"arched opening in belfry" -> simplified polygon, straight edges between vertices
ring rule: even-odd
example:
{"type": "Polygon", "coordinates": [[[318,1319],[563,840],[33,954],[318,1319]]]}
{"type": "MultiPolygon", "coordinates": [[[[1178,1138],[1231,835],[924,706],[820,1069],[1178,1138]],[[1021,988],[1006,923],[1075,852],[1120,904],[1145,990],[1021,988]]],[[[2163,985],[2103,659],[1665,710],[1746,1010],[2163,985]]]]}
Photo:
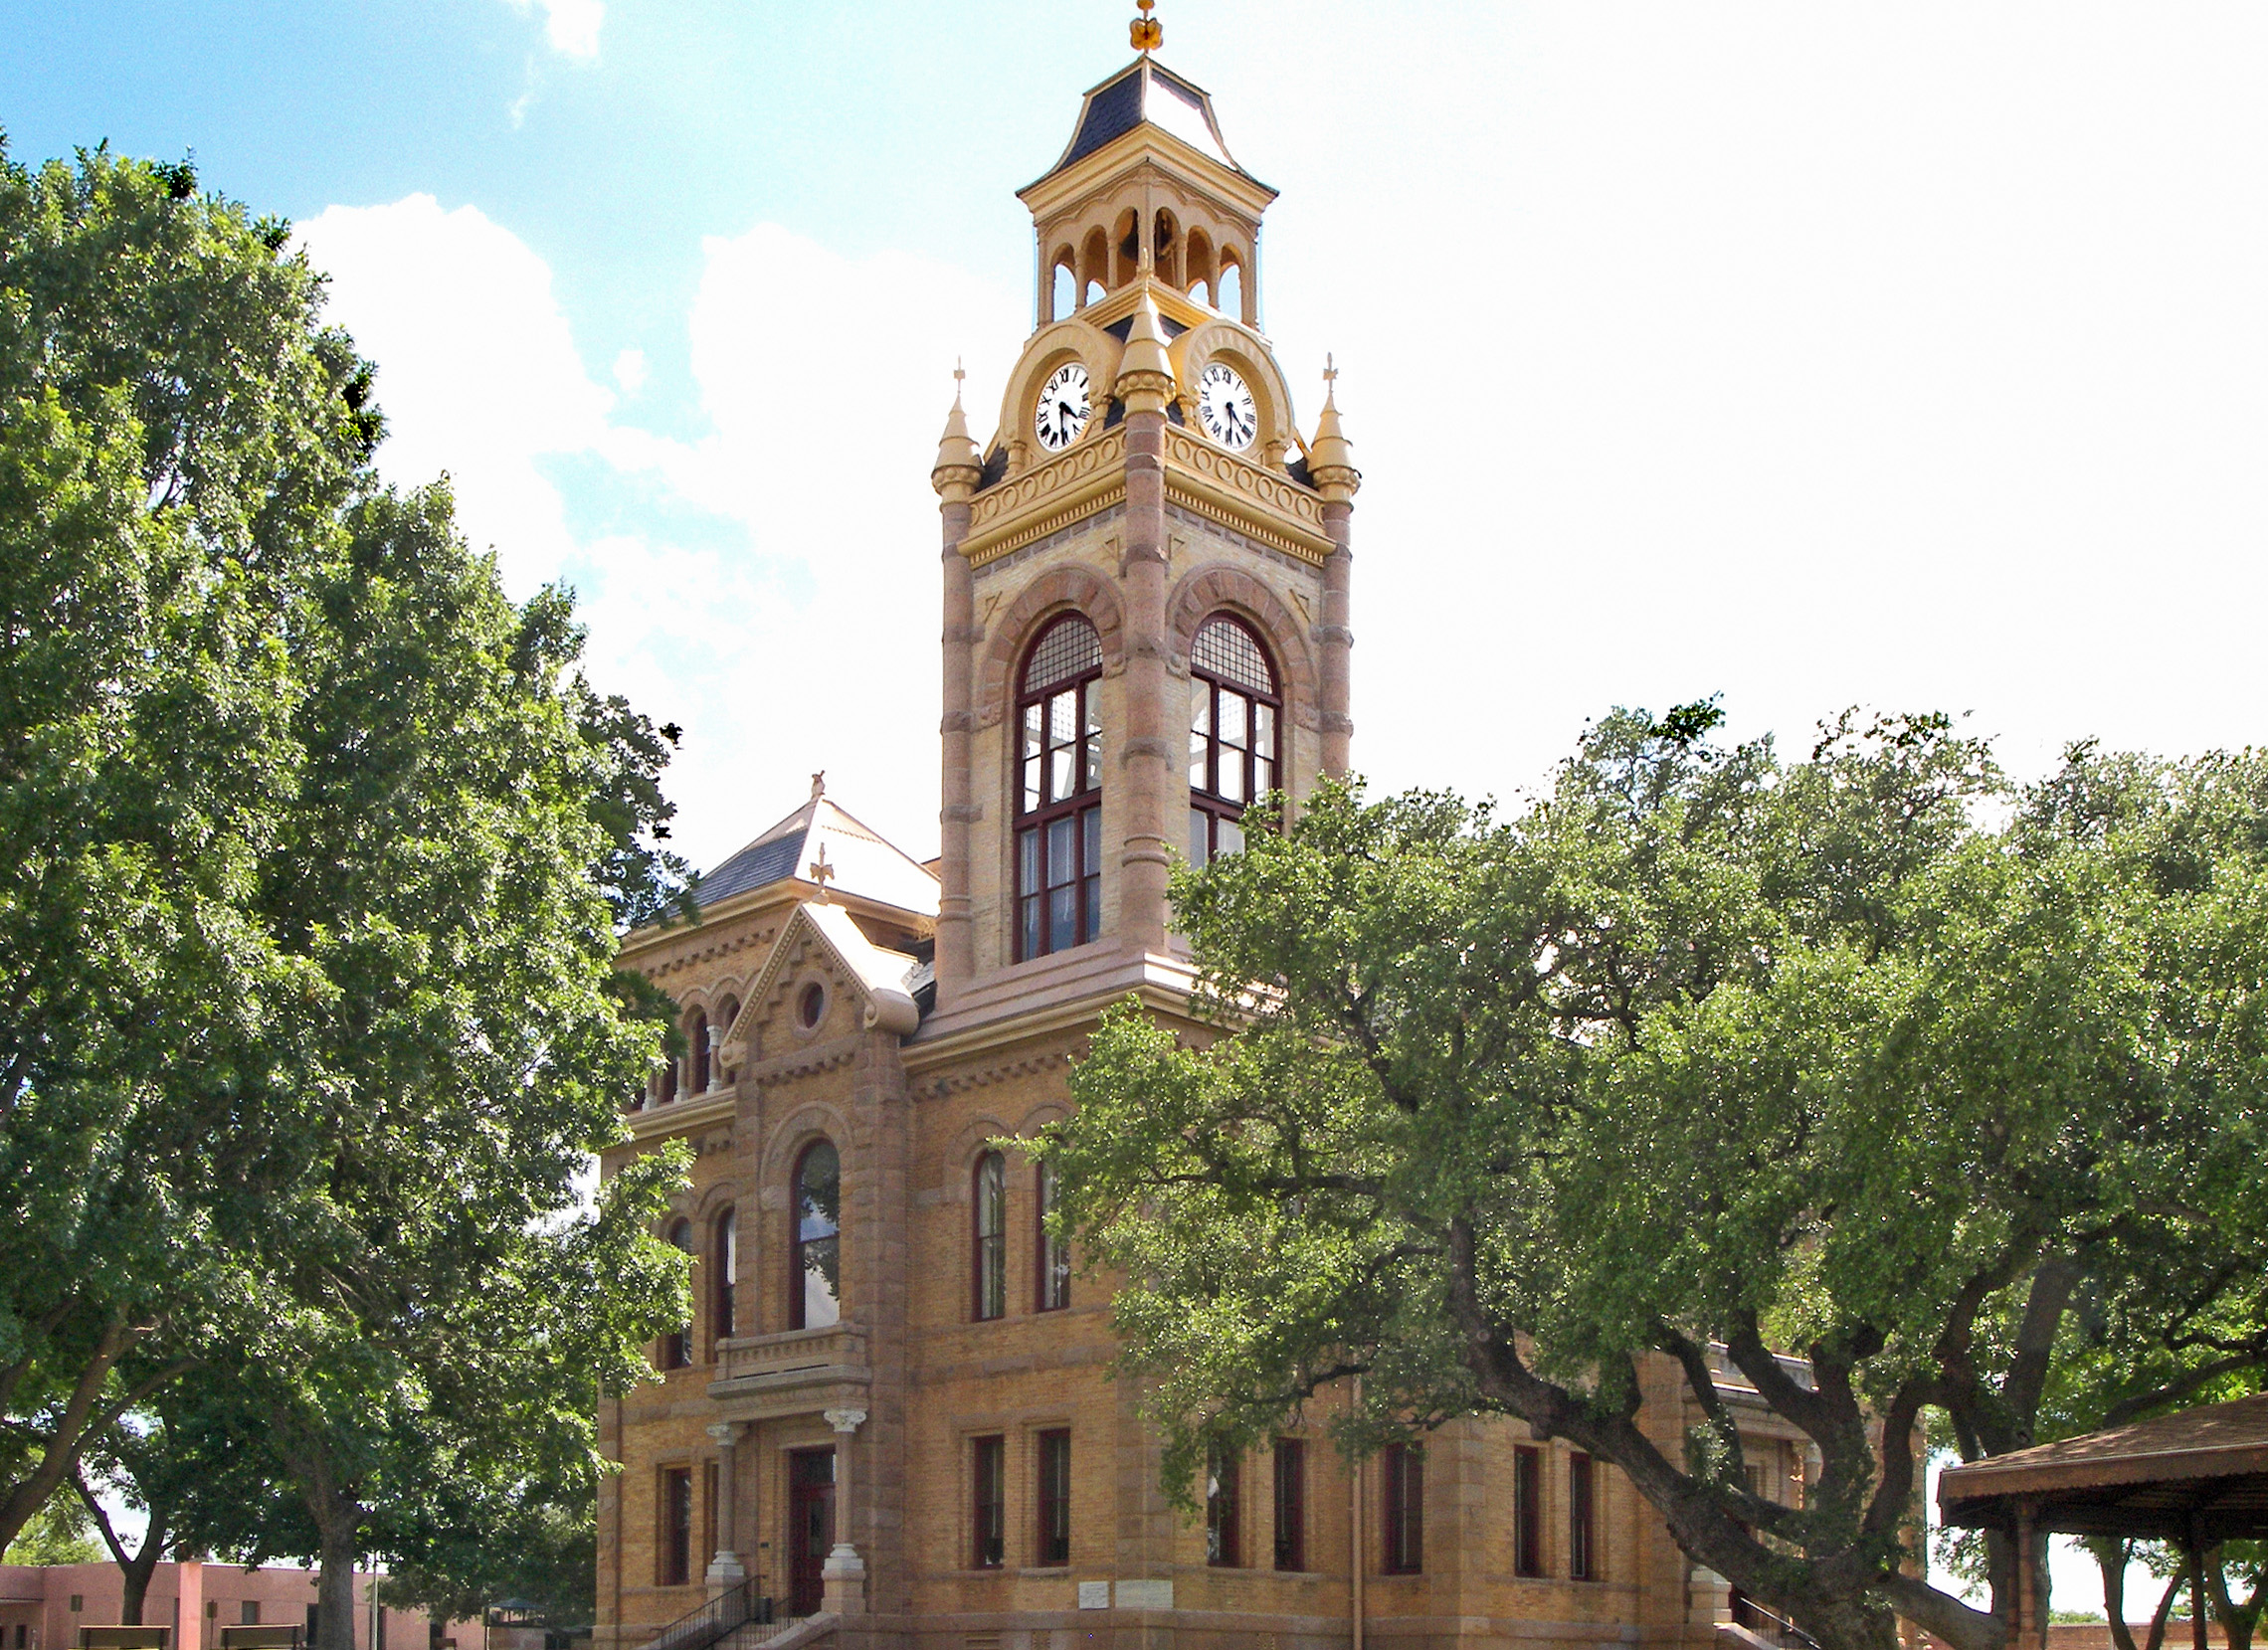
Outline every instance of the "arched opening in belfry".
{"type": "Polygon", "coordinates": [[[1067,317],[1079,304],[1079,287],[1071,249],[1066,246],[1057,252],[1050,271],[1049,293],[1044,319],[1051,321],[1067,317]]]}
{"type": "Polygon", "coordinates": [[[1223,313],[1240,318],[1244,317],[1243,273],[1241,263],[1233,249],[1225,246],[1221,251],[1217,288],[1216,307],[1223,313]]]}
{"type": "Polygon", "coordinates": [[[1179,227],[1171,211],[1161,210],[1156,215],[1153,228],[1153,269],[1157,278],[1171,286],[1180,287],[1179,227]]]}
{"type": "Polygon", "coordinates": [[[1082,305],[1109,284],[1109,246],[1104,230],[1097,226],[1089,230],[1083,241],[1077,273],[1082,305]]]}
{"type": "Polygon", "coordinates": [[[1110,284],[1113,289],[1132,280],[1138,273],[1140,264],[1140,221],[1136,211],[1129,209],[1120,216],[1115,233],[1116,261],[1110,284]]]}
{"type": "Polygon", "coordinates": [[[1211,302],[1207,294],[1212,290],[1217,277],[1212,243],[1203,228],[1192,227],[1188,233],[1181,274],[1188,292],[1200,302],[1211,302]]]}

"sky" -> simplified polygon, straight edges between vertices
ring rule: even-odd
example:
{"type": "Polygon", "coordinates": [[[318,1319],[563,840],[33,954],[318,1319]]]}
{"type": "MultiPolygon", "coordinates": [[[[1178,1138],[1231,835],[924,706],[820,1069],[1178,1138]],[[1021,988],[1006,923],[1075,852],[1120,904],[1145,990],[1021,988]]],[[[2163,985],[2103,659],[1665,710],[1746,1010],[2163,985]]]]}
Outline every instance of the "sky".
{"type": "MultiPolygon", "coordinates": [[[[1356,763],[1378,788],[1437,785],[1508,798],[1540,787],[1594,715],[1720,694],[1733,730],[1807,751],[1814,724],[1846,706],[1964,712],[2019,776],[2044,772],[2073,738],[2181,754],[2263,738],[2259,634],[2268,600],[2268,9],[2251,3],[1359,5],[1350,0],[1161,0],[1166,63],[1211,89],[1230,151],[1282,195],[1266,216],[1261,315],[1311,428],[1327,351],[1365,481],[1356,509],[1356,763]]],[[[377,364],[386,474],[407,486],[450,475],[465,525],[520,596],[558,579],[578,591],[594,680],[686,732],[668,781],[689,857],[711,865],[800,803],[819,768],[839,801],[921,858],[937,846],[938,527],[927,473],[961,360],[981,437],[1033,316],[1034,248],[1015,189],[1045,171],[1068,138],[1081,92],[1125,63],[1127,0],[822,6],[735,0],[0,0],[0,128],[23,161],[93,145],[195,162],[205,186],[297,223],[299,247],[329,277],[329,313],[377,364]]],[[[2087,1573],[2058,1568],[2059,1603],[2088,1590],[2087,1573]]]]}

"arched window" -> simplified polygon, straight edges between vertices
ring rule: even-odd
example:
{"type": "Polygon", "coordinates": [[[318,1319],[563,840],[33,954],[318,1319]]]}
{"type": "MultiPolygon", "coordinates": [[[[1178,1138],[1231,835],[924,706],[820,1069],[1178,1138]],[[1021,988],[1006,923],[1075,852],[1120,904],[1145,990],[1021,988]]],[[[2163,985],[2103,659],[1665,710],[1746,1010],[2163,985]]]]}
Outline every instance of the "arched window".
{"type": "MultiPolygon", "coordinates": [[[[727,997],[719,1006],[714,1023],[718,1029],[720,1042],[727,1036],[738,1017],[740,1006],[737,999],[727,997]]],[[[734,1076],[733,1071],[723,1066],[721,1047],[716,1057],[718,1063],[717,1080],[721,1083],[730,1083],[734,1076]]]]}
{"type": "Polygon", "coordinates": [[[1062,1310],[1069,1305],[1070,1269],[1068,1244],[1048,1231],[1046,1221],[1058,1206],[1058,1180],[1053,1164],[1043,1160],[1036,1168],[1036,1237],[1037,1311],[1062,1310]]]}
{"type": "Polygon", "coordinates": [[[1244,841],[1240,822],[1246,804],[1278,785],[1278,727],[1281,704],[1274,671],[1256,636],[1238,620],[1217,614],[1198,628],[1191,649],[1192,687],[1189,756],[1191,799],[1189,853],[1193,864],[1203,865],[1217,854],[1236,851],[1244,841]]]}
{"type": "Polygon", "coordinates": [[[1216,288],[1217,294],[1215,307],[1224,314],[1243,318],[1242,270],[1240,262],[1233,259],[1225,248],[1222,253],[1216,288]]]}
{"type": "Polygon", "coordinates": [[[711,1275],[713,1280],[712,1343],[733,1337],[738,1331],[736,1312],[737,1249],[735,1209],[727,1208],[714,1221],[711,1275]]]}
{"type": "Polygon", "coordinates": [[[1019,703],[1021,742],[1017,790],[1015,953],[1018,961],[1064,950],[1098,937],[1100,920],[1102,743],[1098,702],[1102,656],[1098,634],[1086,619],[1073,613],[1057,619],[1040,633],[1026,659],[1019,703]]]}
{"type": "Polygon", "coordinates": [[[839,1155],[833,1143],[821,1139],[808,1146],[798,1159],[793,1179],[791,1221],[789,1304],[791,1329],[829,1327],[840,1321],[841,1182],[839,1155]]]}
{"type": "Polygon", "coordinates": [[[687,1059],[688,1089],[695,1094],[705,1092],[710,1084],[710,1053],[707,1034],[709,1022],[704,1011],[696,1008],[686,1019],[684,1028],[689,1044],[687,1059]]]}
{"type": "Polygon", "coordinates": [[[1006,1187],[1004,1158],[998,1151],[983,1153],[973,1171],[973,1316],[980,1321],[1002,1318],[1006,1305],[1006,1187]]]}
{"type": "Polygon", "coordinates": [[[1069,252],[1066,248],[1051,271],[1047,316],[1049,320],[1061,319],[1071,314],[1077,305],[1078,290],[1075,272],[1071,266],[1069,252]]]}
{"type": "MultiPolygon", "coordinates": [[[[692,1364],[693,1330],[689,1324],[665,1337],[663,1342],[661,1366],[665,1371],[689,1368],[692,1364]]],[[[669,1224],[665,1232],[665,1240],[672,1246],[689,1255],[693,1252],[692,1228],[688,1220],[678,1218],[669,1224]]]]}

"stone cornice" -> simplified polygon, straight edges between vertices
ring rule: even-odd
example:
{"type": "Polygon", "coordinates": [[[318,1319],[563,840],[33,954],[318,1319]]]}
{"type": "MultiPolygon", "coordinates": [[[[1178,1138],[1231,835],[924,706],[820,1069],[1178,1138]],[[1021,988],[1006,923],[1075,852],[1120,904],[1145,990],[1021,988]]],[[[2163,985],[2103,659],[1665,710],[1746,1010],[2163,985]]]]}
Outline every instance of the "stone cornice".
{"type": "Polygon", "coordinates": [[[692,1099],[666,1102],[629,1115],[628,1120],[632,1144],[644,1145],[677,1134],[687,1134],[720,1122],[729,1123],[737,1113],[738,1084],[729,1084],[720,1089],[704,1093],[692,1099]]]}
{"type": "Polygon", "coordinates": [[[1122,428],[1099,432],[1013,480],[1005,481],[977,496],[972,505],[971,528],[958,550],[974,566],[980,566],[1120,500],[1124,495],[1125,435],[1122,428]]]}

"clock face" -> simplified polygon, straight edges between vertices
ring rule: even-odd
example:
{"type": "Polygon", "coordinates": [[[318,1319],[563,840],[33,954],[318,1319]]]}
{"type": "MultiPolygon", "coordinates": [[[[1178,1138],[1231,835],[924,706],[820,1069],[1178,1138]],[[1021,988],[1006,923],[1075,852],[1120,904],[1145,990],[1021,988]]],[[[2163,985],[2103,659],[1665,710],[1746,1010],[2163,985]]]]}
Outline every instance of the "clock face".
{"type": "Polygon", "coordinates": [[[1226,448],[1240,451],[1250,447],[1258,431],[1256,409],[1252,393],[1236,372],[1222,362],[1210,363],[1200,375],[1198,401],[1199,418],[1207,435],[1226,448]]]}
{"type": "Polygon", "coordinates": [[[1086,427],[1090,414],[1090,377],[1083,366],[1073,361],[1058,368],[1044,384],[1035,412],[1035,431],[1041,446],[1050,452],[1060,452],[1077,439],[1086,427]]]}

